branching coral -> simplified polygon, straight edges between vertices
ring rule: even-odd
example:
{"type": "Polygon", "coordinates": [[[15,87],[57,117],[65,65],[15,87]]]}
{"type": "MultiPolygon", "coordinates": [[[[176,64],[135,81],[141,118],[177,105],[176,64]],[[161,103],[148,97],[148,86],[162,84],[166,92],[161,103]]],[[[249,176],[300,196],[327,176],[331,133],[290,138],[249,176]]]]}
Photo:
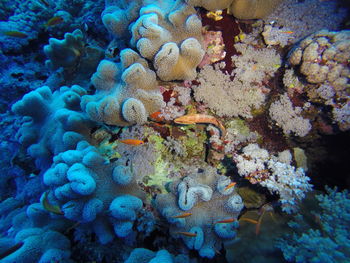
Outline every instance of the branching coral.
{"type": "Polygon", "coordinates": [[[305,197],[305,193],[312,189],[312,185],[307,182],[311,179],[305,175],[303,168],[296,168],[290,165],[291,156],[286,158],[285,155],[291,155],[287,153],[279,153],[278,157],[271,156],[266,150],[261,148],[256,144],[250,144],[242,149],[243,153],[242,155],[235,154],[233,158],[237,166],[239,174],[247,179],[254,184],[258,183],[268,189],[272,193],[276,193],[280,196],[280,201],[283,211],[289,213],[296,212],[298,205],[297,201],[301,200],[305,197]]]}
{"type": "Polygon", "coordinates": [[[239,116],[247,118],[251,118],[252,116],[251,111],[260,107],[264,101],[265,97],[261,90],[251,86],[250,83],[242,83],[237,79],[231,80],[230,75],[227,75],[221,72],[218,66],[213,67],[207,64],[200,72],[198,78],[200,85],[194,87],[195,97],[197,101],[202,101],[219,116],[237,117],[239,116]]]}
{"type": "Polygon", "coordinates": [[[141,262],[150,263],[188,263],[190,262],[188,257],[182,254],[178,255],[175,257],[172,255],[166,250],[165,249],[154,252],[150,250],[142,248],[135,248],[131,253],[127,260],[123,263],[137,263],[141,262]]]}
{"type": "Polygon", "coordinates": [[[309,120],[305,118],[303,118],[301,114],[303,109],[300,107],[294,107],[287,94],[280,95],[279,100],[272,103],[269,110],[269,114],[272,120],[276,121],[279,127],[283,129],[284,134],[290,134],[291,132],[298,136],[302,137],[306,136],[311,129],[312,128],[311,124],[309,120]]]}
{"type": "Polygon", "coordinates": [[[327,263],[336,262],[348,262],[350,255],[350,248],[349,244],[350,238],[350,231],[349,227],[350,219],[350,199],[348,191],[338,192],[336,190],[327,189],[327,194],[323,195],[317,195],[316,197],[321,208],[319,211],[314,211],[314,217],[317,221],[317,228],[310,228],[310,225],[305,224],[302,215],[296,216],[295,221],[288,223],[295,231],[292,235],[278,241],[277,246],[281,249],[286,260],[298,262],[323,262],[327,263]]]}

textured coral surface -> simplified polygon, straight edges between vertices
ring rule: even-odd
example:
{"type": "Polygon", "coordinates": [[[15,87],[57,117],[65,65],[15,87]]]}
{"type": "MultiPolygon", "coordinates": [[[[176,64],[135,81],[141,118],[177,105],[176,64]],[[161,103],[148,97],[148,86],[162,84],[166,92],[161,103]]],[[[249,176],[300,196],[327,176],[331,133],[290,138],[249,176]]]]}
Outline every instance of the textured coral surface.
{"type": "Polygon", "coordinates": [[[96,0],[13,0],[3,0],[0,4],[0,169],[0,262],[13,263],[39,262],[132,263],[330,262],[349,262],[349,195],[346,188],[350,188],[348,161],[350,142],[349,58],[350,54],[349,11],[344,1],[296,0],[96,0]]]}

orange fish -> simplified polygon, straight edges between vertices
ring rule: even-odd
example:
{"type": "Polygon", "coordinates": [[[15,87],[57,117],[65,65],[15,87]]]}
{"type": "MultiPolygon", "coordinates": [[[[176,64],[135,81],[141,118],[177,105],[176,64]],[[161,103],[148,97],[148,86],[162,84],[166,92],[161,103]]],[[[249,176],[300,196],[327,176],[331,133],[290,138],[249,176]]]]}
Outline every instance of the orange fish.
{"type": "Polygon", "coordinates": [[[183,213],[183,214],[176,216],[172,216],[172,218],[184,218],[192,215],[192,213],[183,213]]]}
{"type": "Polygon", "coordinates": [[[175,232],[175,234],[179,234],[189,237],[195,237],[198,235],[196,233],[188,232],[175,232]]]}
{"type": "Polygon", "coordinates": [[[295,32],[293,31],[285,31],[281,33],[289,34],[293,34],[295,32]]]}
{"type": "Polygon", "coordinates": [[[219,128],[221,131],[223,138],[226,134],[226,130],[222,123],[214,117],[209,115],[201,114],[188,114],[190,115],[185,115],[177,118],[173,121],[176,122],[174,123],[187,125],[192,124],[203,123],[208,124],[212,124],[219,128]]]}
{"type": "Polygon", "coordinates": [[[246,221],[254,224],[258,224],[258,221],[248,218],[241,218],[238,220],[246,221]]]}
{"type": "Polygon", "coordinates": [[[255,233],[257,236],[260,232],[261,225],[263,217],[266,211],[267,210],[263,210],[263,211],[258,220],[258,223],[256,225],[255,233]]]}
{"type": "Polygon", "coordinates": [[[155,112],[151,114],[150,114],[149,118],[150,116],[151,120],[158,122],[160,122],[164,121],[164,117],[160,116],[161,112],[162,111],[159,111],[155,112]]]}
{"type": "Polygon", "coordinates": [[[130,145],[136,146],[144,144],[144,141],[136,139],[125,139],[123,140],[118,140],[121,142],[125,144],[130,145]]]}
{"type": "Polygon", "coordinates": [[[65,20],[60,16],[55,16],[53,17],[47,21],[48,22],[44,25],[47,27],[56,25],[61,23],[65,20]]]}
{"type": "Polygon", "coordinates": [[[215,224],[220,223],[231,223],[236,221],[236,219],[234,218],[230,218],[228,219],[217,221],[216,220],[215,224]]]}
{"type": "Polygon", "coordinates": [[[236,182],[232,182],[224,188],[224,192],[225,191],[235,186],[236,184],[236,182]]]}
{"type": "Polygon", "coordinates": [[[22,32],[18,31],[7,31],[3,32],[4,35],[12,37],[21,38],[23,39],[28,37],[28,35],[22,32]]]}

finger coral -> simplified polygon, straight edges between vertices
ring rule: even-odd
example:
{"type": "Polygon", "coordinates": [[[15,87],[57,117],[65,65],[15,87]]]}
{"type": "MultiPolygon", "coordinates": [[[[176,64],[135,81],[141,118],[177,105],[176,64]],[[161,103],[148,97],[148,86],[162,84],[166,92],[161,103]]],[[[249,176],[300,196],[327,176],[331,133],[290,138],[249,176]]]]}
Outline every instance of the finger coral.
{"type": "Polygon", "coordinates": [[[77,142],[81,140],[88,133],[91,126],[91,121],[87,119],[80,108],[80,104],[81,96],[87,93],[81,86],[76,85],[71,88],[65,87],[61,87],[59,91],[52,92],[49,87],[45,86],[37,89],[27,94],[19,101],[12,106],[12,111],[18,115],[23,116],[23,123],[16,135],[18,139],[27,149],[29,155],[36,159],[38,166],[43,168],[50,166],[52,157],[57,154],[63,151],[74,148],[77,142]]]}
{"type": "Polygon", "coordinates": [[[143,59],[135,52],[130,49],[124,49],[121,53],[121,61],[119,64],[106,60],[101,61],[96,72],[92,77],[92,83],[96,89],[95,95],[87,95],[83,96],[81,105],[91,119],[95,121],[105,123],[111,125],[126,126],[134,124],[142,124],[146,122],[147,118],[150,114],[159,110],[163,104],[163,100],[157,86],[156,77],[154,72],[148,68],[147,62],[143,59]]]}
{"type": "Polygon", "coordinates": [[[28,228],[21,231],[16,235],[15,240],[16,243],[24,243],[21,247],[12,253],[1,260],[1,262],[6,263],[11,263],[15,262],[20,263],[29,263],[34,261],[42,263],[57,262],[65,262],[70,263],[75,262],[70,259],[70,242],[65,236],[58,232],[49,230],[46,231],[42,229],[38,228],[28,228]]]}
{"type": "Polygon", "coordinates": [[[44,52],[49,59],[45,62],[47,66],[52,69],[57,69],[61,67],[64,69],[65,77],[68,78],[82,78],[89,79],[92,73],[94,73],[100,60],[103,58],[103,51],[99,48],[88,45],[84,39],[84,34],[78,29],[71,33],[66,33],[63,40],[59,40],[55,38],[49,38],[49,45],[44,46],[44,52]]]}
{"type": "Polygon", "coordinates": [[[154,67],[159,78],[166,81],[173,80],[178,80],[193,79],[196,74],[196,67],[201,61],[204,55],[204,50],[202,49],[201,22],[196,13],[193,7],[192,7],[178,1],[173,3],[160,3],[144,6],[140,11],[140,17],[130,26],[132,34],[131,44],[136,47],[142,56],[153,62],[154,67]]]}
{"type": "Polygon", "coordinates": [[[136,214],[143,204],[141,199],[142,195],[137,186],[135,177],[131,177],[130,173],[124,164],[111,163],[99,153],[98,149],[90,145],[85,141],[80,141],[75,150],[70,150],[57,155],[54,159],[54,163],[50,169],[44,174],[44,183],[51,189],[48,195],[49,202],[60,206],[65,218],[90,225],[99,238],[100,242],[104,244],[110,242],[116,234],[119,237],[125,237],[131,234],[133,223],[136,219],[136,214]],[[122,172],[129,173],[127,182],[121,181],[120,176],[115,175],[122,172]],[[114,235],[111,226],[114,226],[114,235]]]}

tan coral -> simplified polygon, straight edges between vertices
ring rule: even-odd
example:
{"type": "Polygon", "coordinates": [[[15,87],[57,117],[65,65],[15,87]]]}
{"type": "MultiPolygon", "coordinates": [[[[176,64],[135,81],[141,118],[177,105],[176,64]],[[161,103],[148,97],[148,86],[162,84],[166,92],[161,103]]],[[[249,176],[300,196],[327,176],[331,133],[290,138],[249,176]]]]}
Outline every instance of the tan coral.
{"type": "Polygon", "coordinates": [[[202,7],[210,11],[222,10],[228,8],[228,13],[233,14],[236,18],[243,19],[259,19],[264,17],[271,13],[283,0],[219,0],[215,1],[211,0],[185,0],[189,5],[202,7]]]}
{"type": "Polygon", "coordinates": [[[326,30],[322,30],[309,36],[300,42],[290,53],[288,58],[290,66],[292,66],[294,71],[299,72],[305,77],[299,79],[306,82],[309,100],[319,103],[322,102],[326,105],[332,107],[333,121],[336,122],[341,130],[346,130],[350,128],[350,116],[346,113],[348,109],[348,105],[350,98],[348,90],[350,82],[350,71],[348,64],[350,57],[350,30],[336,31],[331,32],[326,30]]]}
{"type": "Polygon", "coordinates": [[[243,19],[259,19],[264,17],[270,14],[283,0],[233,0],[233,1],[229,8],[229,13],[233,14],[236,18],[243,19]]]}
{"type": "Polygon", "coordinates": [[[147,62],[143,59],[135,52],[129,49],[126,49],[121,52],[121,60],[120,65],[110,61],[104,60],[100,63],[96,73],[92,76],[92,83],[96,89],[95,95],[85,95],[82,100],[82,106],[92,120],[112,125],[125,126],[135,124],[141,124],[146,122],[148,115],[159,110],[163,105],[163,99],[157,85],[156,76],[154,72],[148,68],[147,62]]]}
{"type": "Polygon", "coordinates": [[[204,51],[202,47],[201,22],[194,8],[184,3],[177,2],[175,3],[163,4],[163,6],[159,3],[152,5],[146,6],[140,10],[140,18],[131,25],[132,38],[130,42],[135,46],[143,57],[153,62],[157,74],[159,78],[165,81],[176,80],[190,80],[195,78],[196,74],[196,68],[201,61],[204,55],[204,51]]]}

